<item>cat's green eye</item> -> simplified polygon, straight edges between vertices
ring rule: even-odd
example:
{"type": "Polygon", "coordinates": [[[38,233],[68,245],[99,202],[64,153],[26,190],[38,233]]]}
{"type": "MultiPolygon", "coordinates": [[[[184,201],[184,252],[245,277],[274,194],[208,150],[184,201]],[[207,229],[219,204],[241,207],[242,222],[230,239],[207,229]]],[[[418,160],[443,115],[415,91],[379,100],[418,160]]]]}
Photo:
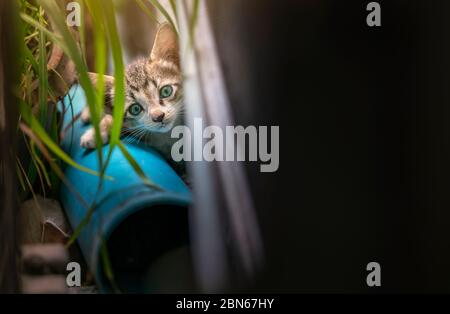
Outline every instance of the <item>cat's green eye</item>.
{"type": "Polygon", "coordinates": [[[132,115],[136,116],[140,114],[143,110],[142,106],[140,104],[136,103],[132,104],[128,109],[128,112],[132,115]]]}
{"type": "Polygon", "coordinates": [[[171,85],[164,85],[160,90],[160,97],[163,98],[167,98],[171,96],[173,92],[173,89],[171,85]]]}

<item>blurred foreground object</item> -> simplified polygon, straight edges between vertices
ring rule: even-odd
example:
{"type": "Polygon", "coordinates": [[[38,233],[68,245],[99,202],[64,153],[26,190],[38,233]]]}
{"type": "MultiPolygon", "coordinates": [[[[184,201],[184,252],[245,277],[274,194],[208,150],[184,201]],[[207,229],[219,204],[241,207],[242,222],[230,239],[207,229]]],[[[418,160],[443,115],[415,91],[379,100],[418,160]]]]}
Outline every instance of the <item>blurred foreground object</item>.
{"type": "Polygon", "coordinates": [[[24,245],[22,248],[22,253],[23,269],[22,282],[23,292],[32,294],[37,293],[67,293],[68,289],[66,283],[65,269],[69,259],[67,251],[62,244],[47,244],[43,245],[36,244],[32,245],[24,245]]]}
{"type": "MultiPolygon", "coordinates": [[[[258,223],[246,173],[242,163],[236,162],[222,162],[217,161],[187,162],[188,172],[192,181],[194,200],[194,205],[190,213],[190,227],[193,245],[194,265],[202,293],[221,293],[229,291],[239,291],[252,283],[264,265],[264,252],[258,223]]],[[[181,61],[183,70],[186,111],[185,116],[185,123],[190,129],[194,129],[195,120],[200,117],[208,125],[213,125],[223,129],[227,126],[236,125],[236,119],[232,111],[230,94],[227,89],[224,75],[227,71],[220,62],[221,51],[216,48],[216,38],[211,25],[212,18],[205,2],[177,0],[180,41],[181,61]]],[[[224,149],[237,150],[237,145],[234,143],[224,149]]]]}
{"type": "Polygon", "coordinates": [[[21,37],[16,34],[18,19],[17,9],[15,5],[15,1],[1,1],[0,4],[0,199],[2,203],[0,207],[0,293],[15,293],[20,291],[17,275],[17,269],[18,253],[16,228],[17,214],[17,195],[15,165],[14,159],[16,146],[17,108],[17,100],[12,93],[13,84],[17,83],[17,68],[16,59],[18,55],[18,47],[16,39],[21,37]]]}

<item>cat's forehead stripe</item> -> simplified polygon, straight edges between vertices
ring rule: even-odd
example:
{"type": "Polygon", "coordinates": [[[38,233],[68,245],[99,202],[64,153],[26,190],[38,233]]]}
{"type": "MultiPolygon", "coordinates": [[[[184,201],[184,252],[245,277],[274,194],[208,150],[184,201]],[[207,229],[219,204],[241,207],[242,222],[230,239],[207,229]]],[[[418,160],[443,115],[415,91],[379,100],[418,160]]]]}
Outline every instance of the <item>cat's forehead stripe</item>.
{"type": "Polygon", "coordinates": [[[158,70],[159,74],[163,77],[170,77],[175,78],[179,77],[179,71],[175,67],[160,65],[158,65],[158,70]]]}

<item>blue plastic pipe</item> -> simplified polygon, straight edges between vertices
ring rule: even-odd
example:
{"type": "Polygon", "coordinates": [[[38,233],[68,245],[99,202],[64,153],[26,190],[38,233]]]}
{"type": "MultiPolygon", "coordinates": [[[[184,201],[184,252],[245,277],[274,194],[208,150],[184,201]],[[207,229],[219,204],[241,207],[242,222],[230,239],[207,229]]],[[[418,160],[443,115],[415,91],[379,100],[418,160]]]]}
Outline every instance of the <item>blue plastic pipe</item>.
{"type": "MultiPolygon", "coordinates": [[[[64,173],[69,183],[90,206],[95,202],[96,206],[94,212],[78,237],[78,242],[87,263],[94,275],[100,290],[104,292],[109,291],[111,287],[110,283],[103,274],[102,265],[101,249],[102,241],[107,241],[116,228],[130,216],[140,211],[164,210],[164,206],[174,206],[187,209],[191,202],[191,193],[182,180],[161,156],[151,148],[137,144],[125,143],[127,149],[141,167],[148,178],[163,189],[157,190],[143,184],[142,180],[135,172],[117,146],[113,151],[110,163],[106,171],[106,176],[112,179],[104,179],[103,187],[97,194],[97,189],[100,178],[96,176],[70,166],[66,167],[64,173]]],[[[63,134],[62,147],[76,163],[93,170],[99,172],[99,165],[96,151],[83,149],[79,144],[81,135],[91,126],[83,124],[78,118],[73,124],[73,117],[80,113],[86,102],[85,94],[79,85],[74,85],[61,103],[60,101],[57,108],[63,115],[63,121],[62,130],[63,134]]],[[[74,231],[86,217],[88,210],[80,201],[76,194],[67,185],[62,185],[60,191],[60,199],[74,231]]],[[[103,148],[103,156],[107,156],[110,147],[106,144],[103,148]]],[[[171,228],[170,223],[167,228],[171,228]]]]}

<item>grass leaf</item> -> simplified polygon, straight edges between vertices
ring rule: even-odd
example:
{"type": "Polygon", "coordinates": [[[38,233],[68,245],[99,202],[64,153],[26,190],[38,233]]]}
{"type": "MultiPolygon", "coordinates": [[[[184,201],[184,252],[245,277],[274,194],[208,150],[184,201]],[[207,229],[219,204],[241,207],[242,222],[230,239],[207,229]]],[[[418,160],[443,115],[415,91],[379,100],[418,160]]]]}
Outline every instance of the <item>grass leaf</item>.
{"type": "Polygon", "coordinates": [[[110,147],[111,151],[120,140],[120,135],[124,113],[125,91],[125,77],[123,60],[122,51],[115,18],[115,12],[113,4],[111,0],[104,0],[105,3],[104,10],[105,23],[111,49],[114,66],[114,92],[113,115],[113,124],[110,135],[110,147]]]}
{"type": "Polygon", "coordinates": [[[28,105],[21,100],[19,103],[21,113],[23,119],[42,141],[55,155],[69,165],[80,170],[95,175],[99,174],[95,171],[80,165],[71,159],[50,137],[45,130],[31,112],[31,111],[28,105]]]}
{"type": "Polygon", "coordinates": [[[170,15],[164,7],[162,6],[158,0],[148,0],[165,18],[171,25],[176,33],[178,34],[178,31],[176,25],[170,15]]]}
{"type": "Polygon", "coordinates": [[[152,20],[157,23],[159,23],[156,17],[150,9],[144,4],[142,0],[135,0],[135,1],[137,4],[145,14],[149,16],[151,20],[152,20]]]}
{"type": "Polygon", "coordinates": [[[126,159],[133,168],[134,170],[143,181],[145,184],[153,188],[160,190],[162,190],[163,189],[154,183],[149,179],[147,177],[139,165],[134,159],[123,144],[124,143],[118,142],[118,146],[126,159]]]}
{"type": "Polygon", "coordinates": [[[177,11],[177,6],[175,1],[177,0],[169,0],[170,5],[172,9],[173,13],[175,17],[176,19],[178,14],[177,11]]]}
{"type": "Polygon", "coordinates": [[[194,0],[193,3],[193,7],[192,12],[190,17],[189,26],[189,39],[191,47],[193,47],[194,41],[194,34],[195,28],[197,24],[199,7],[199,0],[194,0]]]}
{"type": "Polygon", "coordinates": [[[113,271],[112,266],[107,248],[106,240],[102,237],[101,242],[101,248],[100,250],[103,268],[105,274],[107,278],[111,284],[115,293],[120,293],[120,291],[115,281],[114,275],[113,271]]]}
{"type": "Polygon", "coordinates": [[[66,248],[68,248],[74,243],[81,233],[83,229],[89,222],[92,216],[92,215],[96,208],[96,206],[95,201],[88,209],[86,214],[73,232],[69,239],[65,244],[66,248]]]}
{"type": "MultiPolygon", "coordinates": [[[[38,92],[39,94],[39,110],[40,122],[45,126],[47,125],[48,115],[47,116],[48,110],[48,75],[47,68],[46,37],[44,32],[41,29],[39,32],[39,55],[38,66],[39,88],[38,92]]],[[[40,23],[42,23],[43,17],[40,17],[40,23]]]]}
{"type": "MultiPolygon", "coordinates": [[[[52,22],[52,26],[58,35],[59,33],[62,39],[57,42],[66,54],[75,64],[77,69],[79,81],[85,93],[90,111],[92,124],[95,130],[96,148],[100,166],[102,165],[102,143],[99,126],[100,116],[97,110],[96,99],[96,93],[88,74],[88,70],[80,51],[79,47],[68,27],[65,18],[65,12],[62,12],[55,1],[47,0],[39,0],[39,2],[42,6],[52,22]]],[[[42,24],[38,26],[42,29],[42,24]]]]}

